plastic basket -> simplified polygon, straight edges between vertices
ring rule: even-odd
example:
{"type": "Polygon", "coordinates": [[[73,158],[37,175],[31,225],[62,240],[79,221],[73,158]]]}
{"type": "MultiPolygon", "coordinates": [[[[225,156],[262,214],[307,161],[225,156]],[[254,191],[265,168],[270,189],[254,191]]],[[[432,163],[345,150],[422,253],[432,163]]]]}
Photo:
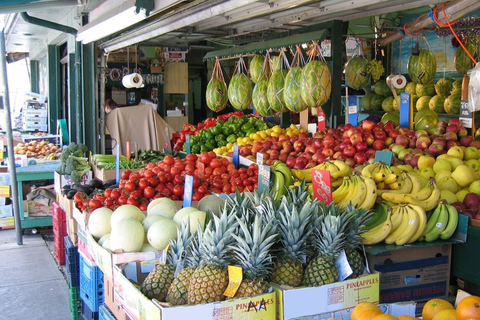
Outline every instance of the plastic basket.
{"type": "Polygon", "coordinates": [[[98,319],[101,320],[116,320],[115,316],[113,314],[108,308],[106,305],[101,305],[99,309],[99,315],[98,319]]]}
{"type": "Polygon", "coordinates": [[[73,287],[69,286],[69,306],[70,312],[72,316],[72,319],[78,319],[80,318],[81,308],[81,301],[79,291],[79,287],[73,287]]]}
{"type": "Polygon", "coordinates": [[[54,256],[56,261],[58,265],[65,265],[65,250],[64,246],[63,239],[61,241],[54,236],[54,256]]]}
{"type": "Polygon", "coordinates": [[[83,301],[87,304],[92,311],[97,312],[100,305],[104,305],[104,291],[103,274],[101,270],[97,267],[90,264],[90,262],[81,255],[80,258],[80,296],[83,301]]]}
{"type": "Polygon", "coordinates": [[[52,203],[52,224],[54,236],[56,235],[62,238],[66,235],[67,235],[66,216],[66,215],[65,211],[61,208],[57,202],[52,203]]]}
{"type": "Polygon", "coordinates": [[[67,279],[70,286],[75,287],[79,287],[79,254],[76,246],[74,246],[69,236],[64,237],[65,253],[65,260],[67,279]]]}
{"type": "Polygon", "coordinates": [[[99,318],[99,312],[97,311],[92,311],[87,302],[82,300],[81,305],[81,319],[84,320],[98,320],[99,318]]]}

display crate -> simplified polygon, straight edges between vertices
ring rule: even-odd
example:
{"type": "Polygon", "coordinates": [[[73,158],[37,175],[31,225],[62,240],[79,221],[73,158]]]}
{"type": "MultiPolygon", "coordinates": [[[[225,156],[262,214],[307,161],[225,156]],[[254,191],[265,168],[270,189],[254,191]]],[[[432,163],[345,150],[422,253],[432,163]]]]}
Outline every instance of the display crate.
{"type": "Polygon", "coordinates": [[[84,320],[98,320],[99,318],[99,312],[97,311],[92,311],[87,302],[82,299],[81,302],[81,319],[84,320]]]}
{"type": "Polygon", "coordinates": [[[106,305],[103,305],[99,307],[99,315],[98,319],[101,320],[116,320],[115,316],[113,314],[108,308],[106,305]]]}
{"type": "Polygon", "coordinates": [[[65,250],[63,237],[61,237],[55,234],[55,227],[54,230],[54,257],[58,265],[65,265],[65,250]]]}
{"type": "Polygon", "coordinates": [[[79,287],[79,254],[76,246],[74,246],[69,236],[64,236],[65,256],[65,262],[66,268],[67,280],[70,286],[75,287],[79,287]]]}
{"type": "Polygon", "coordinates": [[[63,210],[58,202],[53,202],[52,205],[52,226],[57,229],[58,234],[63,237],[63,236],[67,235],[66,222],[66,214],[64,210],[63,210]]]}
{"type": "Polygon", "coordinates": [[[72,316],[72,320],[74,319],[78,319],[80,318],[81,308],[81,301],[79,291],[79,287],[75,287],[69,286],[69,306],[70,312],[72,316]]]}
{"type": "Polygon", "coordinates": [[[83,301],[87,304],[92,311],[97,312],[100,305],[104,305],[104,291],[103,274],[101,270],[97,267],[91,264],[82,254],[80,257],[80,296],[83,301]]]}

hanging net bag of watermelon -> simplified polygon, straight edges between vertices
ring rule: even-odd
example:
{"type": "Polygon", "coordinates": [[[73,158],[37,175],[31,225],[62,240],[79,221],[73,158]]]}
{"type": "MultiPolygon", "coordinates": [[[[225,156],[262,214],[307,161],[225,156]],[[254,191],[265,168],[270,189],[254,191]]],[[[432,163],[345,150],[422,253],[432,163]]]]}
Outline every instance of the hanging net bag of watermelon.
{"type": "Polygon", "coordinates": [[[429,45],[425,37],[421,36],[422,41],[417,40],[415,47],[411,49],[411,54],[408,61],[407,66],[408,74],[411,80],[417,84],[423,85],[428,84],[432,82],[435,76],[437,68],[437,63],[436,58],[434,54],[430,49],[429,45]]]}
{"type": "Polygon", "coordinates": [[[245,110],[251,106],[253,86],[251,81],[247,75],[247,70],[245,62],[242,56],[240,56],[236,68],[235,73],[232,77],[229,84],[228,89],[228,98],[230,103],[232,107],[238,110],[245,110]]]}
{"type": "Polygon", "coordinates": [[[301,96],[303,100],[310,109],[313,115],[318,115],[319,119],[318,131],[326,131],[325,119],[320,119],[321,117],[325,118],[325,117],[322,107],[329,99],[331,94],[331,74],[328,66],[321,52],[318,41],[314,41],[312,49],[309,54],[309,58],[302,71],[302,79],[300,87],[301,96]]]}
{"type": "Polygon", "coordinates": [[[220,112],[226,107],[228,100],[227,86],[224,79],[219,59],[216,57],[213,70],[211,79],[207,86],[206,95],[206,99],[207,105],[212,111],[216,112],[220,112]]]}
{"type": "Polygon", "coordinates": [[[271,65],[272,73],[268,83],[267,92],[267,98],[271,107],[275,113],[282,113],[288,110],[285,105],[284,93],[285,81],[288,70],[290,67],[285,51],[287,50],[283,47],[280,51],[278,56],[272,57],[271,61],[271,65]]]}
{"type": "Polygon", "coordinates": [[[267,93],[269,81],[271,75],[270,70],[270,55],[268,50],[265,56],[255,56],[252,60],[250,70],[252,80],[255,84],[252,94],[252,101],[256,112],[259,116],[264,117],[269,117],[275,115],[276,111],[272,108],[269,102],[267,97],[267,93]],[[263,61],[261,69],[258,68],[259,60],[263,57],[263,61]]]}
{"type": "Polygon", "coordinates": [[[305,61],[300,45],[296,45],[289,71],[287,72],[284,83],[284,100],[286,108],[292,112],[299,113],[307,109],[308,105],[304,102],[302,98],[300,89],[302,80],[302,73],[305,61]]]}

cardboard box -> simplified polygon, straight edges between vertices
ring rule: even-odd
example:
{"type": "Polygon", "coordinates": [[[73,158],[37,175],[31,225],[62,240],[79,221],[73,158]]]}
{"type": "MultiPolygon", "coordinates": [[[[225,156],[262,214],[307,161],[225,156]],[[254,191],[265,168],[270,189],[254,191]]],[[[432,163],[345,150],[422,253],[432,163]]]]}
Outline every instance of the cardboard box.
{"type": "Polygon", "coordinates": [[[25,109],[23,112],[24,116],[42,117],[44,118],[48,117],[48,110],[46,109],[25,109]]]}
{"type": "Polygon", "coordinates": [[[272,284],[277,296],[277,319],[294,319],[300,317],[318,315],[344,309],[352,308],[361,302],[366,302],[379,303],[379,290],[380,276],[377,272],[356,278],[317,287],[294,288],[272,284]]]}
{"type": "Polygon", "coordinates": [[[45,117],[27,116],[23,116],[22,119],[23,123],[30,126],[33,125],[47,125],[47,118],[45,117]]]}
{"type": "Polygon", "coordinates": [[[23,126],[23,130],[30,131],[37,131],[46,132],[48,129],[48,125],[44,124],[24,124],[23,126]]]}
{"type": "Polygon", "coordinates": [[[132,319],[164,320],[185,319],[195,318],[197,320],[231,319],[240,320],[274,320],[276,307],[276,294],[273,292],[259,295],[249,298],[231,300],[215,303],[196,305],[169,307],[149,299],[141,293],[134,283],[141,284],[148,274],[154,267],[156,261],[147,261],[143,262],[131,262],[127,264],[114,266],[114,273],[115,301],[122,306],[128,316],[132,319]]]}
{"type": "MultiPolygon", "coordinates": [[[[54,175],[54,189],[56,193],[61,194],[61,191],[63,186],[69,184],[69,185],[73,184],[73,183],[68,175],[62,175],[58,174],[55,170],[54,175]]],[[[92,171],[88,172],[82,176],[80,184],[85,184],[89,182],[93,178],[93,174],[92,171]]]]}
{"type": "MultiPolygon", "coordinates": [[[[412,301],[407,302],[403,302],[391,304],[379,304],[378,306],[380,307],[384,314],[388,314],[392,315],[396,317],[402,315],[407,315],[415,317],[416,311],[416,302],[412,301]]],[[[301,320],[306,320],[333,319],[350,320],[353,308],[350,308],[326,313],[319,315],[310,316],[302,317],[301,320]]]]}
{"type": "Polygon", "coordinates": [[[448,296],[450,275],[452,244],[441,244],[432,246],[414,247],[388,251],[375,255],[366,253],[370,270],[380,272],[380,303],[390,303],[404,301],[410,301],[427,300],[433,298],[444,298],[448,296]]]}
{"type": "Polygon", "coordinates": [[[77,221],[74,219],[73,214],[74,201],[69,199],[64,195],[60,194],[57,194],[57,200],[59,204],[59,205],[65,212],[66,219],[67,233],[70,238],[72,242],[76,247],[77,244],[77,221]]]}
{"type": "Polygon", "coordinates": [[[0,208],[0,218],[14,217],[13,216],[13,209],[11,204],[7,205],[1,205],[0,208]]]}
{"type": "Polygon", "coordinates": [[[10,217],[0,218],[0,229],[13,229],[15,224],[14,221],[14,217],[12,216],[10,217]]]}
{"type": "Polygon", "coordinates": [[[23,209],[25,213],[25,216],[38,216],[36,217],[52,216],[53,214],[52,206],[50,205],[51,201],[52,200],[46,199],[37,199],[32,201],[26,200],[23,201],[23,209]]]}
{"type": "MultiPolygon", "coordinates": [[[[104,181],[111,179],[116,179],[116,170],[106,170],[102,168],[96,167],[98,166],[93,165],[92,168],[93,173],[93,177],[99,179],[99,180],[104,181]]],[[[135,172],[139,171],[141,169],[129,169],[130,171],[135,172]]],[[[120,170],[120,174],[123,171],[125,170],[120,170]]]]}
{"type": "Polygon", "coordinates": [[[58,146],[59,145],[61,144],[61,136],[59,135],[49,135],[51,134],[43,136],[30,135],[26,135],[22,136],[24,142],[37,141],[46,141],[49,143],[53,143],[58,146]]]}
{"type": "Polygon", "coordinates": [[[26,92],[25,95],[25,99],[34,100],[35,100],[41,103],[45,103],[47,99],[47,96],[32,92],[26,92]]]}
{"type": "Polygon", "coordinates": [[[105,304],[115,317],[118,320],[125,320],[129,319],[126,316],[122,306],[116,303],[114,297],[114,289],[113,278],[109,277],[109,276],[104,274],[103,280],[104,284],[104,294],[105,298],[104,302],[105,304]]]}

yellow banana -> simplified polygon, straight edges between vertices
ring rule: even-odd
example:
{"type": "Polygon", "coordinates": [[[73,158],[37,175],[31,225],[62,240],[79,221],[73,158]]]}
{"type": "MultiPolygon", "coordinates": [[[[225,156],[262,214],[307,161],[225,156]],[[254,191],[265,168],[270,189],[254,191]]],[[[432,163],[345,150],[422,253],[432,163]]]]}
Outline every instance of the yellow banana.
{"type": "Polygon", "coordinates": [[[351,184],[350,178],[345,177],[341,186],[339,187],[334,191],[333,190],[332,196],[335,204],[338,204],[345,199],[346,196],[350,190],[350,182],[351,184]]]}
{"type": "Polygon", "coordinates": [[[376,166],[376,164],[367,164],[361,171],[361,175],[367,177],[372,177],[371,173],[372,171],[376,166]]]}
{"type": "Polygon", "coordinates": [[[430,197],[425,200],[416,200],[412,195],[408,194],[405,195],[405,202],[420,206],[426,211],[431,210],[437,206],[438,205],[441,198],[441,191],[435,186],[432,191],[430,197]]]}
{"type": "Polygon", "coordinates": [[[450,238],[454,233],[457,227],[458,223],[458,214],[457,209],[453,206],[449,204],[446,205],[448,212],[448,222],[446,227],[440,234],[440,238],[444,240],[446,240],[450,238]]]}
{"type": "Polygon", "coordinates": [[[346,176],[350,174],[351,173],[351,169],[350,165],[349,165],[343,161],[338,159],[333,161],[333,165],[335,165],[339,170],[333,174],[332,173],[332,178],[334,179],[346,176]]]}
{"type": "Polygon", "coordinates": [[[441,210],[434,226],[430,231],[425,234],[424,235],[425,239],[423,239],[427,242],[431,242],[438,239],[440,235],[445,229],[447,225],[448,221],[449,212],[446,203],[443,202],[439,205],[443,207],[442,208],[441,210]]]}
{"type": "Polygon", "coordinates": [[[388,173],[390,174],[386,174],[384,179],[383,182],[388,185],[389,184],[395,183],[398,180],[399,176],[397,174],[393,173],[388,173]]]}
{"type": "Polygon", "coordinates": [[[354,206],[356,207],[361,203],[363,202],[366,196],[366,187],[363,181],[357,176],[356,175],[353,179],[353,186],[352,191],[348,193],[344,200],[341,202],[340,207],[342,208],[346,208],[347,204],[350,203],[354,206]]]}
{"type": "Polygon", "coordinates": [[[383,182],[381,182],[377,184],[377,190],[385,190],[387,187],[387,185],[383,182]]]}
{"type": "Polygon", "coordinates": [[[390,192],[385,192],[381,194],[381,196],[383,200],[399,204],[406,201],[404,199],[405,195],[405,194],[396,193],[390,192]]]}
{"type": "Polygon", "coordinates": [[[400,225],[402,221],[402,216],[400,213],[400,205],[397,205],[393,207],[390,207],[391,211],[392,228],[392,232],[394,232],[400,225]]]}
{"type": "Polygon", "coordinates": [[[389,175],[389,174],[393,173],[390,166],[388,164],[381,162],[379,163],[381,163],[380,167],[380,171],[385,174],[385,176],[389,175]]]}
{"type": "Polygon", "coordinates": [[[410,239],[417,231],[419,227],[420,221],[419,215],[418,215],[417,211],[407,205],[406,207],[405,205],[405,215],[404,219],[407,219],[408,223],[405,227],[401,233],[395,240],[395,244],[398,245],[403,245],[407,243],[410,239]]]}
{"type": "Polygon", "coordinates": [[[382,194],[383,192],[387,192],[403,194],[407,194],[411,192],[412,188],[412,181],[409,179],[405,177],[404,178],[405,173],[402,173],[400,178],[402,179],[401,183],[401,187],[395,190],[379,190],[379,194],[382,194]]]}
{"type": "Polygon", "coordinates": [[[396,239],[402,234],[404,230],[408,225],[409,222],[406,210],[405,211],[405,206],[406,205],[402,204],[396,214],[399,215],[401,221],[400,222],[399,226],[385,238],[385,243],[387,244],[391,244],[395,243],[396,239]]]}
{"type": "Polygon", "coordinates": [[[366,245],[372,245],[377,244],[381,242],[390,234],[392,227],[391,216],[391,212],[387,212],[387,217],[384,222],[368,231],[360,234],[363,239],[363,244],[366,245]]]}
{"type": "Polygon", "coordinates": [[[426,186],[422,188],[417,192],[412,192],[414,191],[412,187],[412,191],[410,195],[413,199],[421,201],[424,201],[428,199],[432,194],[434,187],[433,183],[429,182],[426,186]]]}
{"type": "Polygon", "coordinates": [[[298,169],[291,169],[292,175],[298,180],[303,181],[305,179],[304,172],[302,170],[298,169]]]}
{"type": "Polygon", "coordinates": [[[402,187],[402,183],[398,181],[388,184],[389,189],[392,190],[397,190],[401,188],[402,187]]]}
{"type": "Polygon", "coordinates": [[[369,178],[361,177],[365,186],[366,190],[366,195],[364,200],[358,206],[358,208],[361,208],[369,210],[374,207],[377,197],[377,187],[373,179],[369,178]]]}
{"type": "Polygon", "coordinates": [[[379,183],[384,181],[385,176],[382,172],[378,171],[379,172],[372,172],[371,177],[375,182],[375,183],[379,183]]]}
{"type": "Polygon", "coordinates": [[[325,170],[328,170],[330,172],[330,176],[333,178],[335,173],[339,172],[339,168],[331,162],[330,161],[326,161],[324,162],[325,170]]]}
{"type": "Polygon", "coordinates": [[[336,179],[332,179],[331,181],[331,185],[333,188],[337,188],[340,187],[343,182],[343,177],[340,177],[336,179]]]}
{"type": "Polygon", "coordinates": [[[412,243],[418,240],[422,235],[425,230],[426,227],[427,219],[426,213],[421,207],[409,204],[408,207],[417,212],[419,220],[419,223],[417,231],[413,234],[407,242],[408,243],[412,243]]]}
{"type": "Polygon", "coordinates": [[[412,189],[410,193],[411,194],[413,195],[418,193],[421,191],[422,187],[422,185],[420,181],[417,176],[409,174],[408,175],[409,177],[412,182],[412,189]]]}

